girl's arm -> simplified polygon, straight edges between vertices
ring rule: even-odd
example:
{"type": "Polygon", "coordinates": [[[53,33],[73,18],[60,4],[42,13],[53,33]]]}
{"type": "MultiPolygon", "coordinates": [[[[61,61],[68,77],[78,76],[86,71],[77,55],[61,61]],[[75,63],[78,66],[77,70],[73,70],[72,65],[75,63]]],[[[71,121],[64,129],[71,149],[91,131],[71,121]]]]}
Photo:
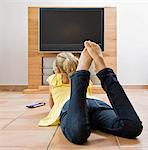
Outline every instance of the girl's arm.
{"type": "Polygon", "coordinates": [[[49,84],[49,105],[50,109],[53,107],[54,103],[53,98],[51,92],[51,88],[52,88],[49,84]]]}

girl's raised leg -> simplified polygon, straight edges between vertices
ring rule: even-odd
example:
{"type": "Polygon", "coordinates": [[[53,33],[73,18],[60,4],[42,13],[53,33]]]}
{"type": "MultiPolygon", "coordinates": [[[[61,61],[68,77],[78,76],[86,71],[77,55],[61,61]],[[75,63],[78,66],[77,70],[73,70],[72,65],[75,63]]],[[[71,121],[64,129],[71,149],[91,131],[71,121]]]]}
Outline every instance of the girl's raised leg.
{"type": "Polygon", "coordinates": [[[116,75],[115,74],[111,68],[106,68],[106,65],[102,54],[101,56],[100,46],[95,43],[89,41],[84,43],[91,57],[93,58],[97,72],[96,76],[100,79],[102,87],[105,91],[106,92],[111,104],[113,108],[113,110],[105,110],[101,112],[97,113],[95,112],[93,117],[94,121],[93,121],[94,123],[96,119],[96,127],[101,130],[116,135],[129,138],[133,138],[141,134],[143,128],[142,123],[139,118],[135,110],[129,100],[125,92],[117,79],[116,75]]]}
{"type": "Polygon", "coordinates": [[[84,49],[81,54],[76,72],[71,76],[71,94],[70,99],[68,102],[68,110],[62,114],[61,115],[61,121],[60,119],[61,127],[62,131],[66,138],[71,142],[77,144],[82,144],[87,141],[87,139],[89,136],[91,132],[89,119],[88,114],[88,112],[86,102],[86,95],[87,89],[89,82],[90,77],[90,73],[88,70],[91,64],[92,60],[92,59],[86,49],[84,49]]]}

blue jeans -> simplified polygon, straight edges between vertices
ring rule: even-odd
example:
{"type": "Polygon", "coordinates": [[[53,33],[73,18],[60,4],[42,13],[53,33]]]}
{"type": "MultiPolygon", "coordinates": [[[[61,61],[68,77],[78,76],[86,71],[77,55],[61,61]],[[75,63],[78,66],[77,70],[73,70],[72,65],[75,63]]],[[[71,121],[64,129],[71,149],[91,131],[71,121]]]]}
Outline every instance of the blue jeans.
{"type": "Polygon", "coordinates": [[[86,70],[80,70],[75,72],[71,77],[71,91],[70,100],[67,101],[63,107],[60,116],[60,123],[61,129],[65,137],[71,142],[77,144],[82,144],[86,142],[91,133],[91,130],[98,130],[118,136],[129,138],[134,138],[141,134],[143,128],[142,123],[129,100],[122,87],[118,81],[116,76],[112,69],[106,68],[96,74],[99,79],[100,79],[102,87],[106,93],[111,103],[112,107],[101,101],[102,100],[86,98],[87,87],[88,87],[90,76],[90,72],[86,70]]]}

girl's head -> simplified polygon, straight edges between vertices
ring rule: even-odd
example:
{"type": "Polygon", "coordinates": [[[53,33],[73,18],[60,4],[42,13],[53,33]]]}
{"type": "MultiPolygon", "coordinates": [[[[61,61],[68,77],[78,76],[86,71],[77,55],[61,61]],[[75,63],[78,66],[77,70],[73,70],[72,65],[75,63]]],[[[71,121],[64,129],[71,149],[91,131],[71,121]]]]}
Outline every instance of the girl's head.
{"type": "Polygon", "coordinates": [[[62,52],[57,55],[53,65],[53,69],[56,74],[56,72],[61,73],[66,73],[68,76],[69,77],[71,76],[74,71],[75,73],[78,63],[78,58],[75,56],[70,52],[62,52]]]}

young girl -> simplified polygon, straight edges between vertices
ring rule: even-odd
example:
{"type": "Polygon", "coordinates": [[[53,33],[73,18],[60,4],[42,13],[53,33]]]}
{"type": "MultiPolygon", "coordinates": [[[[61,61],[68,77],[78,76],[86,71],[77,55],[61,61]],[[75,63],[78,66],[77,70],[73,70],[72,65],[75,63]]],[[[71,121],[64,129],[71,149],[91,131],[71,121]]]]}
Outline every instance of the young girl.
{"type": "MultiPolygon", "coordinates": [[[[62,108],[66,101],[68,101],[70,98],[70,77],[76,70],[78,63],[78,58],[71,53],[69,52],[62,52],[57,55],[53,65],[54,74],[49,76],[47,80],[47,81],[49,84],[49,105],[51,109],[47,117],[43,118],[39,123],[39,126],[46,126],[53,125],[57,125],[61,122],[59,121],[60,117],[60,113],[62,108]]],[[[91,88],[92,83],[90,80],[90,84],[88,88],[88,95],[91,95],[91,88]]]]}
{"type": "Polygon", "coordinates": [[[82,52],[78,64],[78,59],[70,53],[62,53],[58,54],[56,60],[55,64],[56,68],[55,70],[55,74],[50,76],[48,79],[51,88],[50,99],[50,105],[52,108],[48,116],[39,122],[39,126],[57,125],[59,122],[64,136],[71,142],[77,144],[82,144],[87,141],[88,137],[90,136],[91,130],[100,130],[104,132],[123,137],[128,138],[134,138],[141,134],[143,128],[142,123],[125,93],[118,80],[115,74],[111,68],[107,68],[100,48],[96,43],[89,41],[84,42],[85,47],[82,52]],[[100,79],[102,87],[107,94],[108,97],[112,106],[112,107],[101,101],[95,98],[91,98],[90,94],[89,89],[91,89],[90,75],[89,68],[93,60],[97,77],[100,79]]]}

